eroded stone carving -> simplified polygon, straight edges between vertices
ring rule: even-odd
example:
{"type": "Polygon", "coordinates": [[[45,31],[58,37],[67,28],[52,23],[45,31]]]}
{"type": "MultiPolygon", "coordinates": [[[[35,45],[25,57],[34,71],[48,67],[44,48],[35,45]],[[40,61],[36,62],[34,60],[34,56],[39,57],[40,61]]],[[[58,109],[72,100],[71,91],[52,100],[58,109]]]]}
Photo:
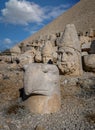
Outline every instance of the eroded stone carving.
{"type": "Polygon", "coordinates": [[[33,63],[34,61],[34,59],[36,51],[33,47],[32,50],[29,50],[19,56],[17,59],[19,62],[19,66],[22,67],[26,64],[33,63]]]}
{"type": "Polygon", "coordinates": [[[58,52],[58,60],[57,64],[59,69],[60,69],[61,73],[65,75],[65,74],[68,75],[78,75],[82,74],[82,70],[81,57],[81,53],[80,44],[77,34],[75,27],[73,24],[68,24],[65,29],[64,33],[60,40],[60,42],[58,46],[59,47],[58,52]]]}
{"type": "Polygon", "coordinates": [[[26,101],[26,105],[30,110],[31,111],[35,113],[39,113],[43,114],[46,113],[50,113],[58,111],[60,108],[60,90],[59,73],[58,68],[54,65],[44,64],[38,63],[40,64],[34,63],[33,63],[25,67],[24,84],[25,93],[28,95],[33,94],[33,96],[32,96],[26,101]]]}
{"type": "Polygon", "coordinates": [[[21,50],[20,50],[19,46],[15,45],[17,46],[15,46],[12,48],[10,50],[11,55],[14,55],[12,56],[16,55],[16,56],[20,54],[21,54],[21,50]]]}
{"type": "Polygon", "coordinates": [[[48,63],[50,59],[52,61],[53,60],[52,57],[53,49],[52,45],[50,41],[47,41],[43,47],[42,52],[42,57],[43,63],[48,63]]]}

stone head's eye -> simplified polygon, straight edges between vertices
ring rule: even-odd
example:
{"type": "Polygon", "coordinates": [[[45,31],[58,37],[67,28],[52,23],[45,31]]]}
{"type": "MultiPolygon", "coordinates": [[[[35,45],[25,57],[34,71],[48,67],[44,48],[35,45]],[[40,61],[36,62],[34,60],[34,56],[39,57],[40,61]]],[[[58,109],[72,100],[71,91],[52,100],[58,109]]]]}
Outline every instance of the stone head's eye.
{"type": "Polygon", "coordinates": [[[59,55],[62,55],[62,52],[60,52],[59,55]]]}
{"type": "Polygon", "coordinates": [[[70,52],[66,52],[67,55],[72,55],[72,53],[70,52]]]}

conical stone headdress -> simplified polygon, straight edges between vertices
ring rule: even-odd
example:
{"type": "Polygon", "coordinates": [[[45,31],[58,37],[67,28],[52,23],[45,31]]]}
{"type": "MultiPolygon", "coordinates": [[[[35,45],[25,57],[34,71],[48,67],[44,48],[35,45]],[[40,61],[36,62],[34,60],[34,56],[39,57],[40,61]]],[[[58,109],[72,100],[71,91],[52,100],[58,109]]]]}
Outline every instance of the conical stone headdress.
{"type": "Polygon", "coordinates": [[[44,46],[42,50],[42,55],[45,56],[51,56],[52,54],[53,48],[51,43],[49,42],[51,41],[47,41],[44,46]]]}
{"type": "Polygon", "coordinates": [[[66,26],[64,32],[60,40],[58,47],[59,47],[59,51],[62,51],[63,48],[66,47],[72,48],[80,52],[81,51],[80,47],[80,43],[78,37],[76,29],[74,25],[75,24],[69,24],[67,25],[66,26]]]}

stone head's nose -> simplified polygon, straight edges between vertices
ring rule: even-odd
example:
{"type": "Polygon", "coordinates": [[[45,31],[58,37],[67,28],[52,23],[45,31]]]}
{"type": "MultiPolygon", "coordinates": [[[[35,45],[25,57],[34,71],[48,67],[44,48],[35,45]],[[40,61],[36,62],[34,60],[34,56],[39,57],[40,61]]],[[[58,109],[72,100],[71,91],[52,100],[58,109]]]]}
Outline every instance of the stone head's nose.
{"type": "Polygon", "coordinates": [[[67,54],[65,53],[63,53],[62,58],[62,62],[66,62],[67,60],[67,54]]]}

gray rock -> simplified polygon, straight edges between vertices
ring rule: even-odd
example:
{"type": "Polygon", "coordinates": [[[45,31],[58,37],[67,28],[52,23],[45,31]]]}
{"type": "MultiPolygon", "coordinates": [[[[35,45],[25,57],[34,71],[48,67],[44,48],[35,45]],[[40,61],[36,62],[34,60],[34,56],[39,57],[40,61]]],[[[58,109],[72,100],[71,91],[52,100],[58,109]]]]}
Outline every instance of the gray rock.
{"type": "Polygon", "coordinates": [[[14,47],[10,49],[11,54],[21,54],[21,51],[18,45],[14,46],[14,47]]]}
{"type": "Polygon", "coordinates": [[[92,42],[89,42],[82,45],[82,50],[87,52],[89,49],[90,51],[91,43],[92,42]]]}
{"type": "Polygon", "coordinates": [[[85,51],[83,53],[82,51],[82,56],[87,55],[89,54],[85,51]]]}
{"type": "Polygon", "coordinates": [[[54,94],[55,93],[59,93],[59,73],[58,68],[54,65],[44,64],[38,63],[40,64],[34,63],[30,64],[29,63],[28,67],[25,67],[24,83],[25,94],[26,93],[27,95],[35,93],[37,94],[50,95],[54,94]]]}
{"type": "Polygon", "coordinates": [[[91,55],[87,55],[83,56],[83,60],[84,66],[83,64],[84,70],[89,71],[95,72],[95,54],[89,54],[91,55]]]}
{"type": "Polygon", "coordinates": [[[39,125],[34,129],[37,130],[46,130],[43,126],[39,125]]]}

